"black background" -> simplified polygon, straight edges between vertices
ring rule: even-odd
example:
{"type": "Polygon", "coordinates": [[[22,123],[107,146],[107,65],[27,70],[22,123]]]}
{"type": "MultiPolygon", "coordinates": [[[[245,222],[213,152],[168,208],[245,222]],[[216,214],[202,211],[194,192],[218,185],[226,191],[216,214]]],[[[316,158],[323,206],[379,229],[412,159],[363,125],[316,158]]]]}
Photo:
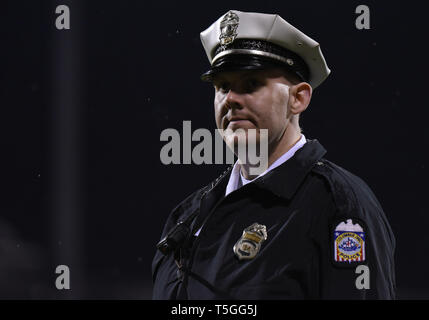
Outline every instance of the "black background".
{"type": "Polygon", "coordinates": [[[215,129],[213,110],[213,87],[198,80],[209,64],[198,34],[230,9],[280,14],[286,20],[319,42],[332,73],[326,81],[314,91],[310,106],[300,120],[306,138],[317,138],[328,151],[327,158],[364,179],[376,194],[388,217],[397,240],[396,259],[398,298],[429,298],[429,278],[426,271],[429,251],[427,187],[427,81],[426,26],[424,12],[409,1],[224,1],[194,2],[172,1],[70,1],[5,1],[1,2],[0,37],[0,142],[1,146],[0,207],[0,298],[92,298],[149,299],[151,295],[150,264],[165,220],[172,208],[193,191],[214,179],[226,168],[222,165],[163,165],[160,161],[160,132],[167,128],[176,128],[181,133],[183,120],[192,120],[192,129],[202,128],[215,129]],[[71,291],[55,289],[55,267],[60,264],[71,266],[71,291]],[[68,5],[71,13],[71,30],[55,29],[55,8],[62,3],[68,5]],[[369,5],[371,16],[371,30],[357,30],[355,8],[361,4],[369,5]]]}

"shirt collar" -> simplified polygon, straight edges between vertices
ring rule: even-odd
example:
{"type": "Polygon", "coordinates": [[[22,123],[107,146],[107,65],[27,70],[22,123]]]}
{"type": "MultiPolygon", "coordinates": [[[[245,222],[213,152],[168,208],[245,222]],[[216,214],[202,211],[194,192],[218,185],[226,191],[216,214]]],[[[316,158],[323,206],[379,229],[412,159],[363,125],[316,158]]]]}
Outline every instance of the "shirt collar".
{"type": "Polygon", "coordinates": [[[243,186],[260,178],[275,168],[286,162],[288,160],[294,155],[296,151],[303,147],[307,140],[302,133],[300,140],[296,143],[285,153],[274,162],[270,166],[269,168],[260,175],[252,180],[248,180],[244,178],[241,174],[241,167],[238,161],[235,164],[232,170],[229,181],[226,188],[225,196],[243,186]]]}
{"type": "MultiPolygon", "coordinates": [[[[268,170],[263,174],[252,181],[257,186],[268,190],[280,197],[291,199],[293,195],[305,177],[314,165],[317,162],[325,155],[327,151],[316,139],[312,140],[308,139],[301,147],[297,149],[291,157],[281,162],[275,167],[270,166],[270,170],[268,170]]],[[[226,189],[225,196],[236,190],[240,182],[240,166],[236,163],[232,169],[226,189]]]]}

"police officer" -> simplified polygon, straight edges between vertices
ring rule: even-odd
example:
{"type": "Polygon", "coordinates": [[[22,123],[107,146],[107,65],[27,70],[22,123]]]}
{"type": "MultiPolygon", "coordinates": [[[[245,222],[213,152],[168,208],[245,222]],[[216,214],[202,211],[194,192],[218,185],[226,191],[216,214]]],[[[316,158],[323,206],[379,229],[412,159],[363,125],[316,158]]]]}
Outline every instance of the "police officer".
{"type": "Polygon", "coordinates": [[[164,228],[152,266],[155,299],[393,299],[395,294],[394,261],[395,239],[381,206],[368,186],[358,177],[325,159],[326,149],[316,140],[306,139],[299,127],[299,116],[309,105],[313,89],[320,85],[330,73],[318,43],[294,27],[277,15],[243,12],[231,10],[221,17],[201,34],[201,40],[211,64],[211,69],[202,76],[203,80],[212,82],[215,88],[215,115],[218,128],[229,132],[223,137],[228,146],[235,146],[237,130],[268,129],[268,154],[267,169],[256,175],[251,173],[251,166],[241,158],[214,182],[192,194],[172,211],[164,228]]]}

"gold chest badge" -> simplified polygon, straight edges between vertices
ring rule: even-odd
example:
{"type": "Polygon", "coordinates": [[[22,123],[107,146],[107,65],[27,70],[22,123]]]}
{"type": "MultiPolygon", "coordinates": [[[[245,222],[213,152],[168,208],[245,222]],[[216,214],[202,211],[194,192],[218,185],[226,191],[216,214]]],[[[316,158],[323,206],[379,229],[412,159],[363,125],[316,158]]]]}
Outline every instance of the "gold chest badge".
{"type": "Polygon", "coordinates": [[[254,258],[260,250],[262,244],[267,238],[267,233],[265,225],[261,225],[257,223],[255,223],[245,229],[240,239],[236,243],[233,248],[235,254],[239,260],[249,260],[254,258]]]}

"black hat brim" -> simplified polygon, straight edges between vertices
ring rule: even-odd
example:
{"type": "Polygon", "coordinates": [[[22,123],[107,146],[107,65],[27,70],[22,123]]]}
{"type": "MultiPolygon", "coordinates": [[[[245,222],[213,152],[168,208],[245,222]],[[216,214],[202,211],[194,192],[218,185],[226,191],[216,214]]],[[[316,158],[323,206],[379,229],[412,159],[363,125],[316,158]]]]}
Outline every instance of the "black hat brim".
{"type": "Polygon", "coordinates": [[[266,57],[246,54],[230,54],[216,60],[212,66],[210,70],[201,75],[201,80],[208,82],[211,82],[216,75],[223,72],[229,72],[251,70],[261,70],[275,68],[286,68],[286,66],[282,63],[266,57]]]}

